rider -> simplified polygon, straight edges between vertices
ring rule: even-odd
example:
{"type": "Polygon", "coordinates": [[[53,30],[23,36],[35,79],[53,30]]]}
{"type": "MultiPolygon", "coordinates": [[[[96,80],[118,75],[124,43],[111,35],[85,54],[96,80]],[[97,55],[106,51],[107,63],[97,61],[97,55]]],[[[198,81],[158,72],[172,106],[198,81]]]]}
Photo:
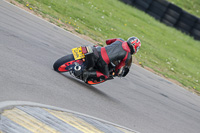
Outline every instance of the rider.
{"type": "Polygon", "coordinates": [[[117,66],[115,68],[115,76],[123,77],[126,76],[129,71],[128,63],[132,60],[131,56],[139,51],[140,46],[141,48],[141,43],[139,39],[136,37],[131,37],[126,41],[125,41],[122,39],[118,38],[106,40],[106,42],[107,46],[103,47],[96,47],[97,53],[98,53],[98,57],[95,61],[95,65],[97,69],[97,70],[91,69],[93,70],[84,71],[83,74],[83,79],[86,83],[88,78],[92,78],[100,80],[104,80],[108,78],[110,73],[109,74],[109,69],[108,64],[111,63],[118,62],[117,66]]]}

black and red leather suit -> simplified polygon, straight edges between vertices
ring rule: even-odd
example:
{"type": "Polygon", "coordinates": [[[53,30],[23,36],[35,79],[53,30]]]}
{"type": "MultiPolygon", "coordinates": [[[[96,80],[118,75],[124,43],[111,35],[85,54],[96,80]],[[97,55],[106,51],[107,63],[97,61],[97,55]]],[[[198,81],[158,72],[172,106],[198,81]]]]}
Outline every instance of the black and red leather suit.
{"type": "Polygon", "coordinates": [[[118,61],[120,63],[115,67],[115,71],[116,75],[117,75],[119,71],[122,67],[126,69],[124,74],[121,76],[125,77],[129,70],[129,68],[125,67],[129,62],[132,59],[131,56],[133,53],[133,48],[130,46],[129,46],[127,42],[122,39],[108,39],[110,40],[106,40],[106,42],[107,46],[103,47],[96,47],[97,51],[99,56],[95,63],[96,65],[97,70],[91,70],[87,72],[87,78],[91,78],[89,77],[96,78],[100,78],[107,79],[109,76],[109,69],[108,64],[112,62],[118,61]]]}

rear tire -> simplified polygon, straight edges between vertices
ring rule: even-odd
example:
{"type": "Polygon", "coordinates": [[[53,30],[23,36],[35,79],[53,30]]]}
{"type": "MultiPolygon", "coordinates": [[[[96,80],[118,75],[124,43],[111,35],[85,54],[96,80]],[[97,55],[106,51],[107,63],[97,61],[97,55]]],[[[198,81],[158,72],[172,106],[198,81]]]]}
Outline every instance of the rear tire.
{"type": "Polygon", "coordinates": [[[58,72],[61,72],[58,70],[60,66],[70,61],[73,61],[74,59],[73,54],[68,54],[70,55],[67,55],[63,57],[62,57],[55,62],[53,66],[54,70],[58,72]]]}

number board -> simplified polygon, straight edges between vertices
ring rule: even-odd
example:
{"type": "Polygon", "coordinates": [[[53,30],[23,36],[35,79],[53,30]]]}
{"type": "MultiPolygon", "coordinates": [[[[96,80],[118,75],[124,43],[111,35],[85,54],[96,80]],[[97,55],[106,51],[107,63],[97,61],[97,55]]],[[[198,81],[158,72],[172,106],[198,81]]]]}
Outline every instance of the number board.
{"type": "Polygon", "coordinates": [[[78,48],[73,48],[72,51],[73,55],[76,61],[77,60],[85,58],[85,56],[82,52],[82,48],[80,47],[76,47],[78,48]]]}

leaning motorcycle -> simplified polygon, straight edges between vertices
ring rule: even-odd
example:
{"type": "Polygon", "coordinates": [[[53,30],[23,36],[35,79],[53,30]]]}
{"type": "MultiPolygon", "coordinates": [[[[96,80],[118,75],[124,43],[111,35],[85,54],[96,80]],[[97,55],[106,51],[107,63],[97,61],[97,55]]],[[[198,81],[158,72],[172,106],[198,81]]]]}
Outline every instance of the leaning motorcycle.
{"type": "MultiPolygon", "coordinates": [[[[81,46],[72,49],[72,54],[69,54],[63,57],[62,57],[55,62],[53,66],[54,70],[61,73],[66,72],[68,72],[75,77],[81,80],[83,80],[83,76],[82,73],[83,71],[87,71],[91,69],[97,69],[94,63],[94,57],[98,58],[98,54],[96,48],[96,46],[81,46]],[[78,71],[78,75],[77,73],[78,71]],[[77,74],[74,74],[75,73],[77,74]]],[[[115,67],[120,63],[118,62],[112,62],[108,64],[109,70],[110,73],[108,78],[106,79],[97,79],[90,77],[92,78],[87,79],[87,81],[83,81],[86,83],[92,85],[102,83],[108,80],[112,79],[116,76],[115,71],[115,67]]],[[[128,67],[130,68],[131,64],[131,62],[130,62],[128,67]]]]}

